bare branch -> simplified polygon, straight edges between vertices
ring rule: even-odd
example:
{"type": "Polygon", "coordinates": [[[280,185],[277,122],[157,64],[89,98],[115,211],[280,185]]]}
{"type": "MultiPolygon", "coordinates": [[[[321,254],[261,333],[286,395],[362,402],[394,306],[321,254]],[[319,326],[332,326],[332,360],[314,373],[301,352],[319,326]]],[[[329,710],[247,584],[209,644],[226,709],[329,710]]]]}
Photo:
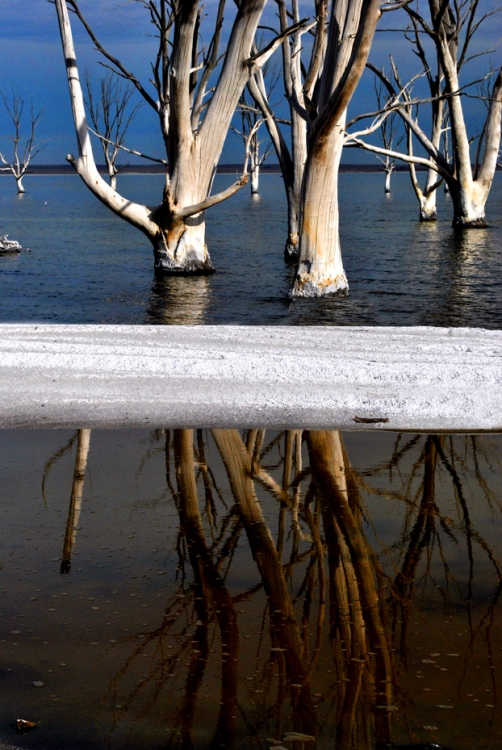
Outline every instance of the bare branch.
{"type": "Polygon", "coordinates": [[[90,132],[101,140],[127,153],[138,156],[145,159],[153,162],[160,163],[167,166],[168,162],[165,160],[154,157],[149,156],[140,152],[136,150],[130,149],[119,143],[111,141],[91,128],[89,127],[90,132]]]}
{"type": "Polygon", "coordinates": [[[309,25],[309,19],[304,19],[294,24],[282,32],[263,49],[251,56],[245,63],[251,68],[255,66],[262,67],[283,42],[288,37],[295,33],[299,32],[304,33],[315,26],[317,21],[311,22],[309,25]]]}

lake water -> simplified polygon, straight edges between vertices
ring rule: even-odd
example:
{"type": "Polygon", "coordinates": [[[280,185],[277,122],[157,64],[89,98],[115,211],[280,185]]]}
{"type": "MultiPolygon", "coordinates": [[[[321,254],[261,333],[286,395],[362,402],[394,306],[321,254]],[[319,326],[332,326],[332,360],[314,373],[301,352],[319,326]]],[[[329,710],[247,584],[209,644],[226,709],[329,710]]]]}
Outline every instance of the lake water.
{"type": "MultiPolygon", "coordinates": [[[[107,323],[318,325],[420,325],[502,328],[502,174],[497,173],[487,209],[490,228],[456,233],[451,228],[451,200],[440,191],[438,198],[439,222],[430,225],[417,222],[418,210],[407,173],[393,175],[393,196],[384,196],[382,174],[342,174],[340,178],[341,230],[344,263],[350,286],[349,298],[289,301],[287,295],[293,273],[282,261],[286,233],[284,192],[279,174],[262,176],[260,197],[253,201],[246,187],[232,199],[207,213],[207,242],[217,273],[210,277],[153,279],[153,252],[141,233],[112,215],[88,191],[77,176],[42,176],[26,178],[27,195],[16,197],[12,178],[0,178],[0,234],[6,233],[31,250],[16,257],[0,256],[0,321],[36,321],[107,323]]],[[[154,206],[162,192],[162,176],[119,176],[119,189],[127,196],[154,206]]],[[[215,191],[234,179],[230,175],[217,175],[215,191]]]]}
{"type": "MultiPolygon", "coordinates": [[[[0,431],[0,739],[34,750],[114,750],[157,749],[354,750],[440,746],[460,750],[502,748],[502,547],[502,436],[315,432],[311,431],[73,431],[0,431]],[[37,725],[16,735],[17,718],[37,725]]],[[[417,325],[502,327],[502,179],[498,173],[488,207],[489,229],[453,233],[448,197],[439,195],[439,222],[421,226],[407,174],[394,175],[392,198],[384,196],[382,174],[343,174],[341,179],[341,235],[350,295],[346,298],[288,301],[292,270],[284,265],[285,203],[279,175],[263,175],[261,197],[253,201],[246,190],[208,213],[207,241],[217,273],[209,277],[154,279],[152,251],[140,233],[114,217],[91,196],[76,176],[27,178],[27,195],[17,198],[10,178],[0,178],[0,230],[30,249],[15,256],[0,256],[0,322],[313,325],[417,325]]],[[[123,194],[153,205],[162,191],[160,176],[119,176],[123,194]]],[[[230,180],[218,175],[215,191],[230,180]]]]}
{"type": "Polygon", "coordinates": [[[231,431],[5,431],[0,433],[0,513],[3,531],[0,544],[0,737],[32,750],[167,748],[267,748],[360,750],[432,742],[458,750],[502,748],[502,549],[501,436],[438,436],[371,433],[231,431]],[[16,718],[38,725],[23,735],[15,735],[16,718]],[[310,736],[300,742],[294,732],[310,736]]]}
{"type": "Polygon", "coordinates": [[[352,748],[372,748],[377,743],[433,742],[464,749],[502,747],[501,669],[502,512],[500,436],[399,436],[391,434],[283,433],[206,431],[0,432],[2,542],[0,548],[1,736],[28,748],[129,748],[314,747],[313,741],[294,742],[294,731],[315,738],[319,748],[352,748]],[[24,736],[14,736],[18,717],[38,724],[24,736]],[[345,476],[324,464],[331,455],[344,465],[345,476]]]}

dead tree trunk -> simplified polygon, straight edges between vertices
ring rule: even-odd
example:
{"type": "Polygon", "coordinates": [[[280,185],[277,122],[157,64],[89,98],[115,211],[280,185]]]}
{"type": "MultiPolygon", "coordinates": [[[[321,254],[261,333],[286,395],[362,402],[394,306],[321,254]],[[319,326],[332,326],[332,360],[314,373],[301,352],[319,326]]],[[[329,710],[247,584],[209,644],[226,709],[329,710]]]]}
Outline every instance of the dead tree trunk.
{"type": "Polygon", "coordinates": [[[502,93],[502,67],[499,71],[489,95],[489,109],[482,133],[483,142],[478,147],[478,159],[474,170],[472,165],[470,145],[462,103],[462,88],[459,74],[464,63],[469,59],[466,55],[473,36],[483,21],[490,17],[494,11],[489,11],[477,19],[478,2],[470,3],[466,0],[455,4],[447,0],[441,3],[429,0],[430,20],[426,19],[409,4],[406,9],[417,29],[423,34],[428,35],[435,46],[438,58],[438,69],[445,78],[440,93],[447,103],[449,124],[451,129],[452,157],[451,163],[434,142],[429,139],[412,116],[408,104],[409,98],[395,75],[398,91],[383,72],[367,64],[381,79],[394,99],[394,103],[403,102],[403,106],[397,110],[408,128],[428,154],[429,159],[387,151],[359,140],[358,146],[382,154],[387,153],[410,163],[422,163],[446,181],[452,200],[454,212],[453,228],[473,228],[486,226],[485,207],[496,169],[501,133],[502,93]]]}
{"type": "Polygon", "coordinates": [[[148,4],[152,21],[158,30],[159,50],[153,67],[155,94],[151,96],[132,73],[102,46],[79,9],[77,0],[55,0],[57,9],[79,152],[77,157],[67,157],[87,186],[108,208],[144,233],[153,245],[156,272],[184,274],[205,273],[214,271],[205,242],[205,210],[228,198],[247,182],[247,172],[233,185],[216,195],[210,196],[215,171],[234,112],[250,74],[266,60],[259,55],[249,60],[256,30],[266,0],[244,0],[240,4],[231,30],[221,71],[213,90],[208,89],[209,80],[219,61],[219,48],[225,0],[220,0],[212,41],[201,53],[198,48],[202,10],[199,0],[190,0],[172,6],[165,0],[148,4]],[[67,7],[67,3],[81,20],[98,50],[117,73],[131,82],[158,115],[167,154],[166,183],[161,204],[155,208],[137,204],[123,197],[104,181],[98,173],[92,152],[67,7]]]}
{"type": "Polygon", "coordinates": [[[332,293],[347,294],[348,285],[342,263],[339,238],[338,181],[338,172],[344,139],[345,112],[365,67],[380,11],[378,0],[333,0],[323,69],[319,79],[314,103],[316,115],[310,118],[310,132],[308,142],[308,153],[303,180],[301,200],[301,219],[299,249],[299,262],[291,296],[314,297],[332,293]]]}
{"type": "Polygon", "coordinates": [[[0,151],[0,163],[6,166],[0,166],[0,171],[11,172],[16,181],[18,195],[25,194],[25,189],[22,181],[28,169],[30,162],[45,148],[45,144],[37,143],[35,139],[35,131],[44,111],[42,110],[36,114],[32,103],[31,108],[31,121],[29,135],[24,139],[22,134],[23,116],[25,101],[13,91],[11,100],[0,90],[0,97],[3,101],[5,109],[12,123],[13,129],[12,135],[5,136],[12,142],[12,156],[8,157],[0,151]]]}

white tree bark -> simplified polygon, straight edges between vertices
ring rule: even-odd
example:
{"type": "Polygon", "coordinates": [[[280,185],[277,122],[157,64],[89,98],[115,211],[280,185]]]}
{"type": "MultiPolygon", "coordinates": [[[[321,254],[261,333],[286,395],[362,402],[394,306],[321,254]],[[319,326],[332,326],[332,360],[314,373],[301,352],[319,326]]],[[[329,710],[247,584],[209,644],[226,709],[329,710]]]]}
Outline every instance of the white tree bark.
{"type": "Polygon", "coordinates": [[[485,126],[485,150],[477,178],[474,178],[471,160],[470,146],[460,94],[456,93],[460,88],[456,55],[457,51],[456,45],[451,44],[445,24],[441,23],[437,46],[445,78],[447,93],[451,94],[448,99],[454,158],[456,173],[452,179],[448,181],[454,209],[453,226],[457,228],[486,227],[485,207],[496,169],[498,151],[500,146],[502,98],[502,69],[500,70],[492,90],[490,105],[485,126]]]}
{"type": "Polygon", "coordinates": [[[344,116],[342,121],[336,126],[328,138],[320,143],[309,155],[305,170],[304,192],[302,206],[302,225],[300,239],[301,255],[291,296],[316,297],[331,294],[347,295],[348,291],[348,283],[343,267],[339,234],[338,172],[344,141],[344,116]]]}
{"type": "Polygon", "coordinates": [[[385,171],[386,176],[385,179],[385,192],[386,194],[390,194],[391,190],[391,177],[393,170],[393,166],[390,168],[386,168],[385,171]]]}
{"type": "Polygon", "coordinates": [[[259,194],[259,187],[260,167],[259,162],[251,165],[251,178],[250,182],[251,188],[251,195],[255,195],[259,194]]]}
{"type": "Polygon", "coordinates": [[[0,89],[0,97],[3,101],[4,106],[13,127],[13,134],[7,136],[12,142],[12,157],[8,158],[0,151],[0,163],[6,166],[0,167],[0,171],[11,172],[15,179],[18,194],[24,194],[25,190],[22,180],[26,173],[30,162],[44,149],[46,144],[37,144],[35,137],[35,130],[43,114],[43,110],[36,114],[31,104],[31,121],[29,134],[24,141],[22,136],[23,116],[25,101],[13,91],[10,100],[0,89]]]}
{"type": "MultiPolygon", "coordinates": [[[[423,191],[420,185],[416,174],[415,165],[410,162],[410,176],[413,188],[419,204],[419,218],[421,222],[432,222],[437,220],[437,210],[436,203],[437,189],[440,185],[442,180],[438,178],[437,172],[431,168],[428,169],[425,187],[423,191]]],[[[431,141],[435,147],[439,149],[441,136],[442,114],[438,112],[433,122],[433,129],[431,141]]],[[[412,134],[410,130],[408,133],[408,151],[409,155],[413,155],[412,146],[412,134]]]]}
{"type": "MultiPolygon", "coordinates": [[[[486,226],[485,207],[496,169],[498,151],[500,147],[502,102],[502,68],[500,69],[490,94],[490,106],[482,133],[484,151],[480,164],[474,173],[471,161],[470,145],[462,103],[462,92],[458,72],[466,61],[466,52],[473,35],[479,27],[481,22],[493,13],[488,13],[478,21],[475,17],[479,2],[450,6],[449,0],[440,3],[435,0],[429,0],[432,26],[411,5],[406,8],[416,28],[429,36],[435,45],[438,57],[438,77],[445,76],[441,94],[447,101],[452,149],[452,163],[439,151],[438,142],[428,139],[416,120],[412,117],[406,93],[397,91],[386,76],[373,65],[367,64],[381,79],[397,103],[404,96],[403,107],[397,110],[409,130],[429,154],[430,160],[392,151],[392,156],[410,163],[424,163],[446,181],[454,209],[453,228],[473,228],[486,226]]],[[[421,205],[421,220],[434,220],[432,193],[439,185],[441,180],[435,181],[429,170],[426,189],[422,195],[412,169],[412,180],[421,205]]],[[[391,152],[384,149],[377,149],[370,144],[356,141],[363,148],[383,154],[391,152]]],[[[439,124],[435,121],[434,130],[439,133],[439,124]]],[[[440,93],[439,80],[436,95],[440,93]]]]}
{"type": "MultiPolygon", "coordinates": [[[[288,216],[288,230],[284,254],[286,263],[297,262],[299,255],[299,238],[301,193],[304,169],[307,156],[307,123],[304,116],[298,110],[305,110],[305,94],[312,94],[311,89],[316,82],[320,60],[315,50],[322,52],[325,35],[326,8],[328,0],[323,0],[318,5],[318,16],[312,53],[306,79],[302,82],[302,35],[305,31],[305,27],[301,27],[294,33],[285,37],[282,46],[282,63],[284,88],[290,107],[290,132],[291,148],[288,147],[278,124],[283,121],[276,118],[268,100],[265,83],[261,71],[250,79],[248,86],[250,92],[261,111],[272,142],[278,158],[286,191],[288,216]]],[[[291,18],[294,24],[300,24],[299,0],[292,0],[289,9],[285,0],[277,0],[282,34],[286,34],[291,18]]]]}
{"type": "Polygon", "coordinates": [[[298,268],[290,297],[308,297],[348,293],[348,285],[342,262],[339,234],[338,174],[344,139],[346,109],[364,70],[380,13],[378,0],[332,0],[330,22],[323,67],[317,86],[317,115],[311,124],[308,143],[308,154],[304,172],[301,199],[301,218],[298,268]]]}
{"type": "MultiPolygon", "coordinates": [[[[168,173],[162,203],[153,209],[126,199],[102,179],[97,170],[90,141],[66,0],[55,0],[58,15],[79,152],[78,158],[67,157],[87,186],[108,208],[143,232],[153,245],[156,272],[185,274],[208,273],[214,271],[205,242],[204,212],[208,208],[228,198],[247,182],[246,174],[229,188],[214,196],[209,195],[217,165],[235,108],[251,71],[247,64],[258,23],[266,0],[242,0],[233,25],[220,75],[202,121],[198,122],[202,108],[197,109],[198,94],[194,91],[194,64],[200,16],[199,0],[189,0],[177,6],[174,15],[174,36],[171,47],[162,36],[159,57],[165,64],[163,84],[156,68],[157,88],[162,100],[158,105],[160,118],[168,153],[168,173]]],[[[157,105],[130,73],[101,46],[81,14],[76,0],[68,0],[81,19],[97,47],[140,91],[151,105],[157,105]]],[[[212,71],[216,65],[209,60],[206,69],[212,71]]],[[[207,82],[203,77],[199,85],[205,90],[207,82]]],[[[170,19],[163,19],[167,29],[170,19]]]]}

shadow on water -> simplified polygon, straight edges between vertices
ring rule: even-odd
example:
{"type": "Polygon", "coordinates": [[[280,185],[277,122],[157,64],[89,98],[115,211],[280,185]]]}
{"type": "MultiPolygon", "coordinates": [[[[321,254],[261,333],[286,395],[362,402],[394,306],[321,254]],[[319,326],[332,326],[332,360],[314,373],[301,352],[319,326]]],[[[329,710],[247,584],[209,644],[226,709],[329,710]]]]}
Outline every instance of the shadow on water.
{"type": "MultiPolygon", "coordinates": [[[[0,729],[5,739],[20,709],[40,724],[29,736],[30,747],[136,747],[203,748],[332,748],[339,750],[440,746],[456,748],[499,747],[502,723],[499,690],[502,570],[497,547],[501,524],[500,465],[502,445],[499,437],[368,434],[289,430],[277,434],[256,430],[186,430],[120,433],[119,439],[82,429],[51,450],[33,440],[25,460],[42,468],[32,487],[42,478],[41,507],[16,509],[5,503],[11,492],[27,492],[27,472],[7,470],[1,505],[8,533],[0,549],[2,594],[0,676],[6,697],[0,705],[0,729]],[[63,551],[56,568],[44,560],[57,543],[63,551]],[[66,524],[63,511],[64,484],[71,490],[66,524]],[[53,525],[40,519],[53,513],[53,525]]],[[[9,468],[9,436],[4,432],[2,454],[9,468]]],[[[15,437],[10,439],[10,452],[20,455],[15,437]]]]}

